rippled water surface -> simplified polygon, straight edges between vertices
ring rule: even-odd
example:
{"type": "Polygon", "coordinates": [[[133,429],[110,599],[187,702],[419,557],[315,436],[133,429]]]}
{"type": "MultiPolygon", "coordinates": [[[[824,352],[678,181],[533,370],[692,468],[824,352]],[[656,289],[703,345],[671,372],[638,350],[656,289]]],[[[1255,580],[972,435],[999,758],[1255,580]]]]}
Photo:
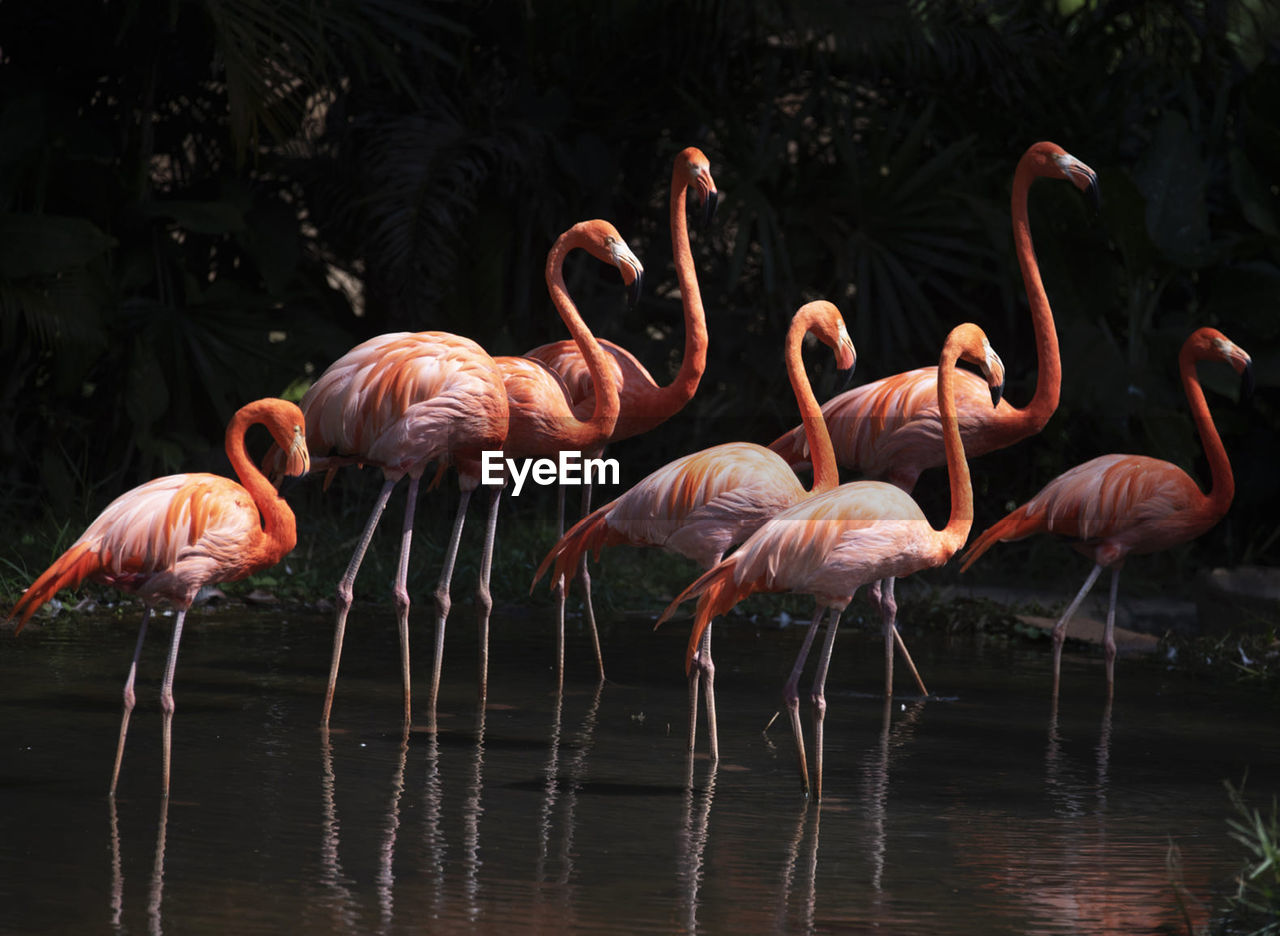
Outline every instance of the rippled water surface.
{"type": "MultiPolygon", "coordinates": [[[[597,689],[584,636],[571,633],[566,691],[555,694],[549,614],[496,614],[488,709],[476,712],[476,651],[470,608],[457,607],[451,621],[438,733],[401,732],[397,653],[391,610],[369,607],[352,614],[331,732],[318,729],[331,632],[330,618],[293,612],[194,611],[189,618],[177,671],[172,797],[160,798],[158,683],[168,639],[167,622],[152,628],[117,799],[106,795],[135,620],[68,615],[0,641],[0,932],[341,933],[416,932],[634,932],[1131,933],[1184,932],[1228,892],[1242,855],[1228,835],[1224,780],[1248,779],[1248,798],[1262,804],[1280,787],[1280,750],[1272,712],[1228,688],[1207,686],[1149,661],[1121,659],[1116,702],[1106,707],[1100,661],[1068,652],[1059,710],[1049,706],[1047,645],[915,637],[911,647],[936,696],[898,695],[889,706],[870,692],[880,681],[879,639],[855,626],[841,631],[829,681],[824,799],[820,809],[801,799],[786,719],[769,724],[801,630],[756,629],[740,619],[719,627],[717,641],[721,764],[687,758],[682,626],[653,633],[643,620],[617,621],[603,631],[610,681],[597,689]]],[[[426,702],[430,620],[414,611],[418,700],[426,702]]]]}

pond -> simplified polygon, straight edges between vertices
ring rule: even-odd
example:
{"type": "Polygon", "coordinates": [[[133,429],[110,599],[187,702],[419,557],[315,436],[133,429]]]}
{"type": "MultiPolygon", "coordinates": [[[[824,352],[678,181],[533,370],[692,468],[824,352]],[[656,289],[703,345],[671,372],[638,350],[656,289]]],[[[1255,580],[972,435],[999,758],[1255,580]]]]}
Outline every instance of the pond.
{"type": "MultiPolygon", "coordinates": [[[[457,605],[451,618],[437,733],[401,730],[398,651],[391,608],[358,605],[352,616],[330,731],[319,728],[332,619],[316,612],[197,608],[189,617],[176,676],[172,796],[161,798],[158,687],[171,619],[162,619],[149,638],[117,798],[106,796],[118,728],[120,691],[137,630],[134,614],[62,615],[0,640],[0,932],[347,933],[454,932],[581,933],[1167,933],[1207,920],[1241,866],[1241,849],[1228,837],[1226,781],[1247,780],[1246,797],[1262,805],[1280,788],[1280,748],[1272,712],[1232,688],[1201,683],[1152,659],[1120,659],[1115,703],[1107,705],[1100,657],[1068,646],[1059,705],[1050,705],[1048,642],[909,633],[912,650],[935,695],[921,700],[905,680],[889,705],[878,694],[882,644],[867,626],[842,628],[829,678],[824,798],[820,807],[802,800],[785,717],[768,726],[802,631],[731,619],[716,630],[721,764],[685,753],[684,622],[653,632],[649,618],[618,618],[602,629],[609,681],[598,687],[584,634],[571,632],[564,692],[556,693],[550,612],[504,609],[494,614],[488,709],[476,711],[476,642],[470,607],[457,605]]],[[[418,699],[426,702],[431,616],[414,609],[414,661],[418,699]]]]}

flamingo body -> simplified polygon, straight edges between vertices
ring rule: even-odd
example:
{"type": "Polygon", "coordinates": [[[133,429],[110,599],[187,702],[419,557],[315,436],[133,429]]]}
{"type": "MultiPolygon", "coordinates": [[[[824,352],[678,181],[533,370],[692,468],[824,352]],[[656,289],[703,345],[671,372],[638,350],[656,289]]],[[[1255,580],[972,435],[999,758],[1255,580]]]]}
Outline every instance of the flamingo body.
{"type": "MultiPolygon", "coordinates": [[[[686,669],[693,666],[703,635],[712,620],[755,592],[788,591],[813,595],[818,606],[783,692],[796,744],[803,791],[809,793],[808,772],[799,720],[797,684],[824,611],[831,615],[813,682],[816,796],[821,797],[823,720],[825,716],[824,684],[839,617],[860,586],[944,564],[966,540],[973,518],[972,490],[959,432],[955,401],[956,361],[962,356],[982,366],[986,379],[990,406],[997,405],[1004,367],[977,325],[960,325],[949,334],[936,370],[951,496],[951,516],[943,530],[934,530],[912,497],[894,485],[877,481],[852,482],[806,498],[760,526],[739,548],[684,589],[662,614],[661,624],[688,598],[699,598],[686,656],[686,669]]],[[[893,650],[892,618],[885,618],[886,685],[890,682],[893,650]]]]}
{"type": "Polygon", "coordinates": [[[962,572],[997,542],[1018,540],[1039,533],[1052,533],[1067,539],[1073,548],[1096,563],[1080,590],[1054,626],[1053,697],[1058,697],[1061,652],[1068,621],[1088,593],[1103,568],[1112,569],[1110,597],[1104,635],[1108,696],[1114,693],[1114,623],[1120,570],[1127,555],[1151,553],[1190,541],[1213,527],[1228,511],[1234,495],[1234,481],[1228,457],[1212,419],[1196,371],[1198,361],[1217,360],[1228,364],[1245,378],[1247,388],[1252,380],[1250,356],[1214,328],[1199,328],[1186,339],[1179,355],[1180,378],[1211,470],[1211,487],[1206,495],[1185,471],[1168,462],[1146,456],[1114,454],[1100,456],[1073,468],[1048,483],[1037,495],[983,532],[966,552],[962,572]]]}
{"type": "Polygon", "coordinates": [[[114,499],[75,542],[35,580],[8,615],[19,617],[18,632],[38,609],[63,588],[74,587],[87,580],[111,586],[140,597],[146,609],[124,693],[124,709],[110,790],[116,787],[130,715],[135,703],[133,686],[147,624],[154,607],[167,604],[178,611],[160,696],[163,710],[163,791],[168,794],[173,675],[185,615],[202,586],[240,579],[274,565],[296,545],[296,524],[292,511],[244,451],[244,434],[250,424],[265,423],[280,449],[285,473],[303,475],[310,467],[302,412],[293,402],[269,399],[245,405],[232,419],[226,432],[226,451],[240,483],[219,475],[200,473],[166,476],[143,484],[114,499]]]}
{"type": "Polygon", "coordinates": [[[301,406],[308,415],[308,444],[315,455],[338,454],[381,467],[389,481],[408,475],[419,478],[429,463],[440,461],[457,464],[463,489],[472,490],[479,484],[479,452],[501,447],[508,431],[508,404],[501,374],[491,358],[475,341],[446,332],[388,333],[362,342],[332,364],[304,395],[301,406]]]}

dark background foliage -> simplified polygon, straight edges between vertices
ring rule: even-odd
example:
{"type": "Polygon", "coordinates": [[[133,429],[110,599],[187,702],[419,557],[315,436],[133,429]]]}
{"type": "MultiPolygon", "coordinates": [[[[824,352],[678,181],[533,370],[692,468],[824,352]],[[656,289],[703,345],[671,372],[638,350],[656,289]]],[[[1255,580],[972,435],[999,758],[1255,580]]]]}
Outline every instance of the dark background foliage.
{"type": "MultiPolygon", "coordinates": [[[[715,221],[692,234],[711,338],[708,370],[691,406],[650,437],[616,446],[627,485],[669,458],[729,438],[767,442],[796,420],[779,353],[788,319],[804,300],[826,296],[842,307],[859,351],[859,381],[934,361],[946,331],[962,319],[982,323],[1009,368],[1008,399],[1024,405],[1036,380],[1030,324],[1009,230],[1009,188],[1017,158],[1035,140],[1052,139],[1099,171],[1103,206],[1096,214],[1071,186],[1042,182],[1031,193],[1032,232],[1063,345],[1063,403],[1042,435],[974,465],[980,528],[1069,465],[1110,450],[1167,457],[1208,482],[1175,369],[1178,346],[1196,325],[1215,324],[1254,355],[1259,392],[1241,403],[1226,367],[1202,370],[1238,479],[1229,518],[1200,542],[1150,567],[1159,576],[1212,564],[1275,563],[1280,554],[1276,483],[1280,330],[1280,8],[1263,0],[900,2],[418,2],[414,0],[54,0],[0,6],[0,513],[38,565],[117,493],[157,473],[218,466],[223,425],[238,405],[263,395],[299,395],[307,380],[358,340],[387,330],[439,328],[474,337],[494,353],[516,353],[564,335],[542,283],[545,253],[558,232],[588,216],[612,219],[647,265],[646,293],[636,312],[625,312],[615,279],[585,263],[571,264],[570,284],[595,332],[631,348],[664,383],[677,367],[683,336],[665,213],[672,158],[690,143],[707,151],[723,200],[715,221]]],[[[327,494],[300,488],[304,558],[325,553],[323,516],[354,536],[366,507],[341,484],[327,494]]],[[[1025,544],[984,565],[988,575],[1021,575],[1028,559],[1061,560],[1053,544],[1025,544]]],[[[545,496],[509,503],[505,527],[547,522],[545,496]]],[[[916,490],[935,518],[945,515],[945,477],[933,471],[916,490]]],[[[811,372],[824,392],[830,356],[810,353],[811,372]]],[[[452,493],[422,509],[448,516],[452,493]]]]}

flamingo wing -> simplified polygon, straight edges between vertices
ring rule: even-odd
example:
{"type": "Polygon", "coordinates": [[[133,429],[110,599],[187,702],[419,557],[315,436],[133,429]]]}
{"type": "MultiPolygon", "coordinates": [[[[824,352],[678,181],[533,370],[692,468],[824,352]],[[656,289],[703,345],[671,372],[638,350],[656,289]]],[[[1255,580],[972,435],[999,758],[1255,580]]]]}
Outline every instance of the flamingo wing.
{"type": "Polygon", "coordinates": [[[310,388],[301,403],[306,419],[308,449],[317,454],[358,455],[392,473],[420,472],[429,461],[449,460],[453,452],[500,448],[508,427],[508,405],[501,374],[490,356],[474,341],[444,332],[382,334],[359,345],[334,362],[310,388]]]}

